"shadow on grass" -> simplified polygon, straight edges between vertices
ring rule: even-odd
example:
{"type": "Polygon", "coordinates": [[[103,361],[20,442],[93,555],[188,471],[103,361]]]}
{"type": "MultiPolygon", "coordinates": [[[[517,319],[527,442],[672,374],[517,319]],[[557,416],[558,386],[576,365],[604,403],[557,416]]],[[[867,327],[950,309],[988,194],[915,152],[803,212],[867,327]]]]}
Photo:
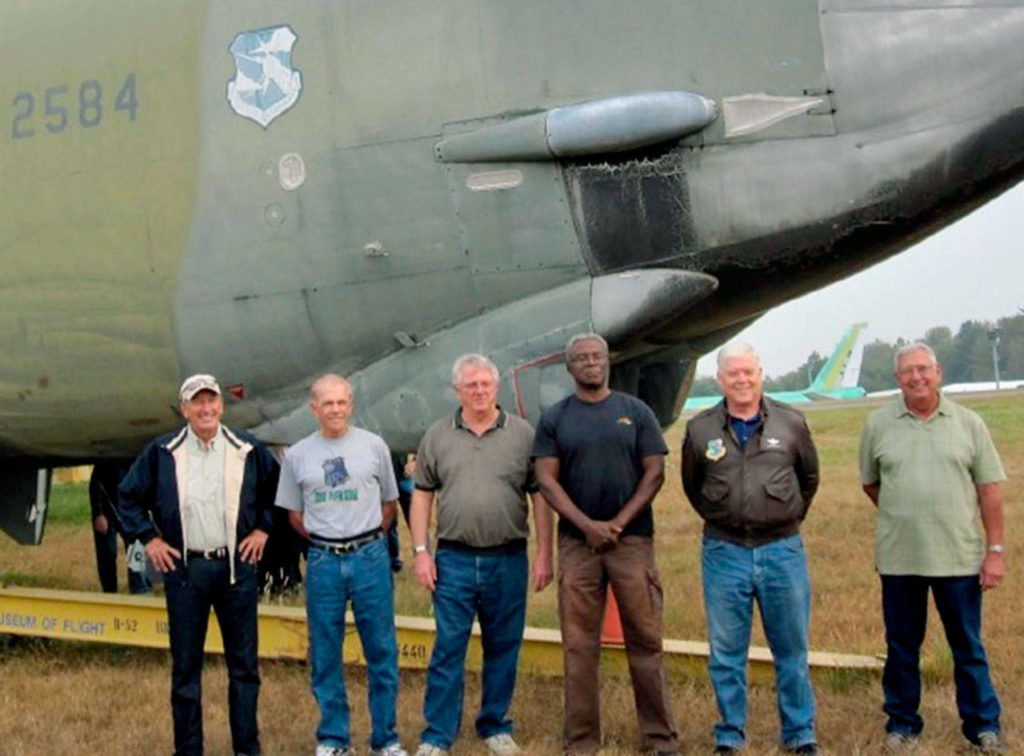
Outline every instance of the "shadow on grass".
{"type": "Polygon", "coordinates": [[[165,666],[169,655],[168,650],[90,643],[83,643],[45,638],[0,634],[0,654],[9,659],[20,657],[35,660],[42,655],[51,661],[55,661],[64,669],[76,668],[81,666],[120,667],[149,666],[154,665],[165,666]]]}

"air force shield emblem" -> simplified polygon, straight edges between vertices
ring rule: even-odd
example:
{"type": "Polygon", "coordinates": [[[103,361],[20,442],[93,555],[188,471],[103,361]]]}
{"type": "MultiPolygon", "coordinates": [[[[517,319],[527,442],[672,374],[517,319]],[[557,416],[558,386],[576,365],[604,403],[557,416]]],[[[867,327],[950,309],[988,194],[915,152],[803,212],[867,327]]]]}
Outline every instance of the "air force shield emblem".
{"type": "Polygon", "coordinates": [[[706,458],[712,461],[720,461],[726,454],[726,448],[722,439],[719,438],[708,440],[705,454],[706,458]]]}
{"type": "Polygon", "coordinates": [[[234,39],[229,49],[235,59],[236,75],[227,83],[227,99],[233,110],[240,115],[255,121],[265,128],[277,117],[292,107],[297,100],[302,88],[302,75],[291,67],[291,50],[298,36],[286,25],[239,33],[234,39]]]}

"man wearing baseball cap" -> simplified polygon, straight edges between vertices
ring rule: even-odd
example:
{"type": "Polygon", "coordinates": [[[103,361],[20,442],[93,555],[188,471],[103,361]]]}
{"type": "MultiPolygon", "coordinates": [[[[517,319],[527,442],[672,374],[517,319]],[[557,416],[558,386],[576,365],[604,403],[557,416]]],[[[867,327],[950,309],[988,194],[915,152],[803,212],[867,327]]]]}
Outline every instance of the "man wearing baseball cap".
{"type": "Polygon", "coordinates": [[[190,755],[203,753],[201,682],[203,652],[210,609],[215,610],[222,635],[229,680],[229,716],[234,754],[260,753],[256,716],[259,681],[257,662],[257,567],[272,524],[271,516],[279,469],[269,452],[251,435],[222,426],[223,402],[220,386],[212,375],[198,374],[185,379],[178,394],[186,428],[155,438],[138,457],[118,489],[120,514],[128,541],[140,539],[153,566],[164,574],[172,663],[172,708],[176,754],[190,755]]]}

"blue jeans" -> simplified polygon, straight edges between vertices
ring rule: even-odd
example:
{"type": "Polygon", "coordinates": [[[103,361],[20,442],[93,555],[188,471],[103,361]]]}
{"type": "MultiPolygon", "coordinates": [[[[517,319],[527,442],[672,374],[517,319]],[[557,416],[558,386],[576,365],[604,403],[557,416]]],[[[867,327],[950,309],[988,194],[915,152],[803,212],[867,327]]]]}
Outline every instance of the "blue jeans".
{"type": "Polygon", "coordinates": [[[757,600],[765,633],[774,658],[778,707],[782,726],[781,741],[788,749],[816,742],[814,725],[815,705],[807,661],[810,596],[810,584],[806,556],[800,535],[795,535],[760,546],[749,548],[705,536],[702,551],[703,585],[710,644],[709,670],[721,718],[714,730],[716,745],[739,747],[744,743],[747,711],[746,692],[746,669],[752,621],[753,602],[757,600]]]}
{"type": "Polygon", "coordinates": [[[978,576],[938,577],[881,575],[884,622],[886,628],[887,656],[883,676],[884,710],[888,716],[886,731],[915,735],[922,731],[924,723],[918,711],[921,693],[919,654],[926,630],[928,590],[931,589],[953,655],[956,696],[964,737],[975,743],[980,732],[999,732],[1000,705],[991,680],[981,637],[981,590],[978,576]]]}
{"type": "Polygon", "coordinates": [[[346,603],[350,601],[367,666],[369,706],[372,726],[370,745],[372,749],[381,749],[399,741],[396,731],[396,706],[398,687],[397,644],[394,618],[392,572],[385,538],[379,538],[353,552],[339,555],[311,546],[308,555],[307,580],[307,612],[311,648],[312,690],[321,711],[321,719],[317,732],[318,743],[341,748],[350,747],[350,720],[342,664],[346,603]]]}
{"type": "Polygon", "coordinates": [[[524,632],[528,574],[528,561],[525,546],[513,553],[473,552],[441,547],[436,554],[437,582],[433,597],[437,633],[428,672],[424,711],[427,726],[421,736],[421,741],[449,750],[457,737],[462,718],[464,664],[474,616],[479,617],[483,655],[481,708],[476,720],[476,730],[481,739],[512,731],[512,722],[507,716],[515,685],[519,652],[524,632]]]}

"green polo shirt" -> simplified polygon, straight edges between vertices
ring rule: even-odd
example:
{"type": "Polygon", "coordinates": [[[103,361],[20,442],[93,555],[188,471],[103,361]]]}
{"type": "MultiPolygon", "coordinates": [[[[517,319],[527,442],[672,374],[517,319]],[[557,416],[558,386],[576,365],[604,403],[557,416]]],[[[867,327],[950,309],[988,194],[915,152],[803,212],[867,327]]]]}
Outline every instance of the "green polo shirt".
{"type": "Polygon", "coordinates": [[[926,420],[920,420],[907,408],[902,395],[893,402],[870,414],[863,432],[860,449],[861,482],[865,485],[880,484],[875,544],[877,572],[890,575],[961,576],[978,574],[986,548],[975,485],[1005,481],[1004,471],[986,425],[977,414],[941,396],[937,410],[926,420]]]}
{"type": "Polygon", "coordinates": [[[530,455],[534,432],[529,423],[521,418],[501,411],[494,425],[480,437],[462,424],[461,408],[454,415],[436,422],[428,429],[419,446],[414,483],[417,489],[436,492],[437,534],[439,539],[459,542],[475,548],[498,546],[514,540],[528,538],[529,531],[525,493],[537,491],[530,455]]]}

